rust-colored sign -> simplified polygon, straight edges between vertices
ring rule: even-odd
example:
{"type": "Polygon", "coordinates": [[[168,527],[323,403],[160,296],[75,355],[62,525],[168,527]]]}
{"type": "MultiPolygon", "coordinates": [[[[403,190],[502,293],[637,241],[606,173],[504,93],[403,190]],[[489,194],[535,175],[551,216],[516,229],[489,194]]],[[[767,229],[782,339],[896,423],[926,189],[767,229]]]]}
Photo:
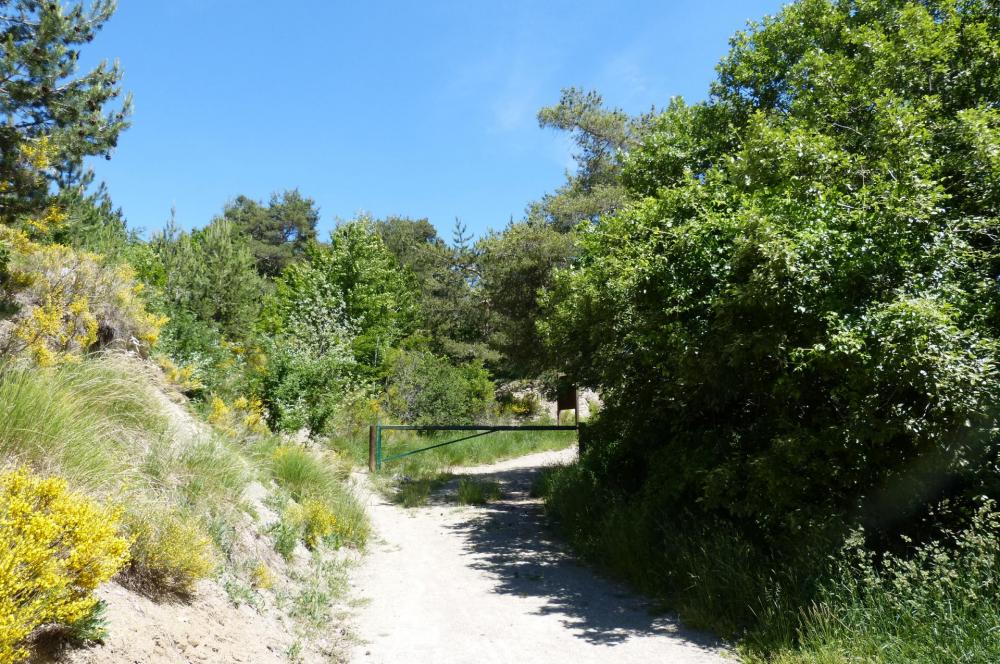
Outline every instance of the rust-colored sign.
{"type": "Polygon", "coordinates": [[[560,412],[566,410],[576,410],[578,406],[578,396],[576,386],[572,385],[568,385],[559,388],[557,395],[557,407],[560,412]]]}

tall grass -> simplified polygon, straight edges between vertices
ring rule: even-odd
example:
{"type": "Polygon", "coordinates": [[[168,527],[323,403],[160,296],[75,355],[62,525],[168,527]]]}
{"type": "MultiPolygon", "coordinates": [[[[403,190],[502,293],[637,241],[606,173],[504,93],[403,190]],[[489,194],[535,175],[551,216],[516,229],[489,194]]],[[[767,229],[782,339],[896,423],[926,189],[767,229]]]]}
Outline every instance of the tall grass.
{"type": "Polygon", "coordinates": [[[126,370],[118,359],[108,356],[94,360],[68,365],[56,370],[43,370],[17,365],[0,368],[0,457],[8,463],[28,463],[44,471],[58,471],[83,488],[97,490],[118,485],[134,466],[134,455],[143,449],[151,437],[165,435],[167,421],[160,408],[154,406],[147,382],[140,372],[126,370]]]}
{"type": "Polygon", "coordinates": [[[162,400],[154,392],[152,371],[147,365],[120,355],[105,354],[54,369],[41,369],[24,365],[8,365],[0,371],[0,465],[27,464],[43,472],[64,476],[75,486],[118,503],[124,511],[123,522],[133,538],[132,561],[125,579],[152,592],[166,585],[172,591],[187,591],[198,579],[212,572],[217,556],[213,549],[225,547],[242,516],[242,494],[251,477],[249,464],[234,444],[205,429],[182,433],[172,427],[162,400]]]}
{"type": "Polygon", "coordinates": [[[484,505],[489,502],[498,500],[502,498],[502,490],[500,485],[497,481],[469,478],[460,478],[457,490],[457,499],[459,503],[470,505],[484,505]]]}
{"type": "MultiPolygon", "coordinates": [[[[369,529],[367,514],[348,486],[349,468],[344,461],[325,451],[291,443],[282,444],[274,439],[264,439],[256,447],[255,452],[259,464],[264,468],[267,479],[271,480],[293,500],[302,505],[318,502],[323,505],[327,513],[335,519],[338,543],[362,547],[367,540],[369,529]]],[[[285,518],[276,530],[286,533],[309,528],[310,523],[289,523],[298,520],[285,518]]],[[[279,546],[287,549],[287,542],[279,546]]],[[[318,514],[313,509],[309,514],[318,514]]]]}
{"type": "Polygon", "coordinates": [[[875,555],[865,550],[859,537],[849,544],[835,574],[822,586],[814,603],[803,615],[797,647],[781,652],[770,659],[776,662],[869,662],[877,664],[903,662],[980,662],[984,664],[1000,661],[1000,517],[989,502],[976,514],[967,530],[915,548],[909,555],[875,555]]]}

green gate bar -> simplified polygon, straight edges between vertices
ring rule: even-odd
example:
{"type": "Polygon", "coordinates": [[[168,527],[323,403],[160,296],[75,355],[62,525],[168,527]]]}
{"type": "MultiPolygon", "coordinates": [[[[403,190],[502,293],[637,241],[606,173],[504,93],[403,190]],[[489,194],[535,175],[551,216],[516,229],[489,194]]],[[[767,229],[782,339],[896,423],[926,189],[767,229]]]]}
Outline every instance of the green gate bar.
{"type": "Polygon", "coordinates": [[[579,426],[557,425],[385,425],[377,424],[370,426],[369,437],[369,468],[371,472],[377,472],[381,470],[383,462],[391,461],[422,452],[500,431],[566,431],[577,430],[579,426]],[[384,430],[435,431],[461,431],[478,432],[471,435],[383,458],[382,449],[382,434],[384,430]]]}

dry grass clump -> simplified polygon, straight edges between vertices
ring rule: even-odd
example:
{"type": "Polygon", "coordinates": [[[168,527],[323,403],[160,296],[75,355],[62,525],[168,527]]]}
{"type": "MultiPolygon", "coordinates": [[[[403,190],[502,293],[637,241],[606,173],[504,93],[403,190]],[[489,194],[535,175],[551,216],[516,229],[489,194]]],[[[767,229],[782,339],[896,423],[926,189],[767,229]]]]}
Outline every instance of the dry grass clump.
{"type": "Polygon", "coordinates": [[[188,595],[193,591],[197,582],[212,575],[220,560],[215,546],[203,525],[189,515],[182,514],[170,506],[145,505],[134,507],[127,512],[122,523],[133,539],[131,550],[132,555],[129,565],[122,575],[122,579],[129,587],[151,594],[165,594],[188,595]]]}

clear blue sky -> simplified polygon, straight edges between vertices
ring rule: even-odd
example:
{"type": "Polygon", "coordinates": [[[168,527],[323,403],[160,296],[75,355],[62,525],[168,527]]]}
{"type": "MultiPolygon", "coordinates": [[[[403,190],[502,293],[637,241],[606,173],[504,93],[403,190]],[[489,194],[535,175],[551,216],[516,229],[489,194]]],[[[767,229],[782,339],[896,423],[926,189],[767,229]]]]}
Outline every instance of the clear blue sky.
{"type": "Polygon", "coordinates": [[[557,132],[537,128],[537,108],[556,102],[563,86],[598,89],[609,104],[637,113],[666,103],[672,95],[702,100],[731,34],[751,19],[779,10],[779,0],[624,1],[506,1],[348,2],[340,0],[239,1],[235,0],[121,0],[119,10],[95,41],[83,49],[84,65],[118,57],[125,71],[124,87],[135,95],[133,127],[123,134],[112,161],[96,160],[93,165],[134,228],[160,229],[175,204],[179,223],[186,227],[205,225],[236,194],[266,199],[271,192],[296,187],[320,204],[323,230],[360,212],[428,217],[447,238],[457,216],[477,235],[521,216],[527,203],[560,185],[571,163],[569,141],[557,132]]]}

